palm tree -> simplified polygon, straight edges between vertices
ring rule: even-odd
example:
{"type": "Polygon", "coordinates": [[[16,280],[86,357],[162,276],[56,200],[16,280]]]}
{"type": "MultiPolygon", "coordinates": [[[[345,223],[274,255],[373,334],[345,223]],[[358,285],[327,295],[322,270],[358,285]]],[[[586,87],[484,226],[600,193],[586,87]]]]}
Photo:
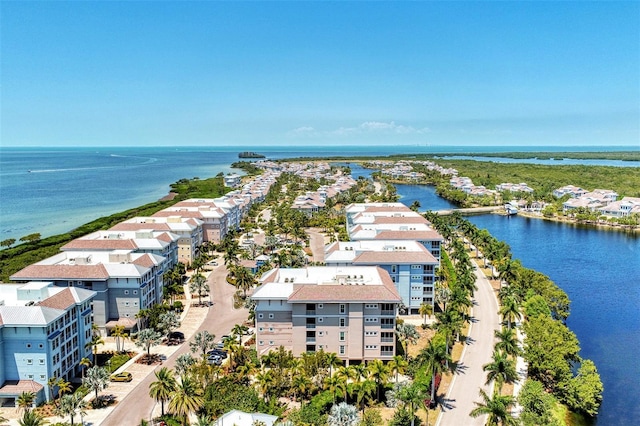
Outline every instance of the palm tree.
{"type": "Polygon", "coordinates": [[[87,370],[86,375],[82,381],[83,385],[91,390],[95,391],[95,397],[96,403],[98,400],[98,393],[99,391],[107,388],[109,383],[109,374],[105,368],[97,366],[93,366],[87,370]]]}
{"type": "Polygon", "coordinates": [[[356,402],[357,406],[361,408],[363,413],[365,407],[364,402],[371,399],[371,397],[376,390],[376,383],[371,380],[366,380],[354,384],[353,388],[356,394],[356,402]]]}
{"type": "Polygon", "coordinates": [[[116,346],[116,350],[119,352],[124,351],[124,339],[126,338],[127,334],[123,325],[117,325],[112,329],[111,334],[115,339],[116,346]],[[122,349],[121,346],[121,341],[122,343],[122,349]]]}
{"type": "Polygon", "coordinates": [[[205,277],[202,274],[198,273],[191,277],[189,285],[189,291],[193,294],[198,294],[198,304],[201,306],[202,302],[201,300],[202,296],[207,296],[209,293],[209,286],[205,277]]]}
{"type": "Polygon", "coordinates": [[[333,403],[336,404],[336,397],[339,396],[342,398],[346,397],[347,389],[347,379],[341,374],[337,374],[325,378],[324,383],[325,389],[329,390],[333,395],[333,403]]]}
{"type": "Polygon", "coordinates": [[[401,344],[403,348],[404,352],[405,359],[409,358],[408,357],[408,343],[415,344],[420,336],[415,326],[411,324],[404,323],[396,325],[396,333],[401,344]]]}
{"type": "Polygon", "coordinates": [[[515,404],[515,400],[513,396],[502,396],[495,392],[492,398],[483,390],[481,388],[480,392],[483,402],[474,402],[478,406],[469,413],[474,418],[484,415],[488,415],[487,423],[486,424],[490,426],[514,426],[518,424],[518,422],[510,413],[510,407],[515,404]]]}
{"type": "Polygon", "coordinates": [[[294,400],[297,396],[299,394],[304,398],[307,392],[311,389],[313,385],[311,381],[304,375],[298,374],[293,377],[292,382],[292,387],[294,394],[294,400]]]}
{"type": "Polygon", "coordinates": [[[423,316],[423,324],[427,325],[426,324],[427,315],[428,316],[433,315],[433,306],[429,303],[422,303],[419,308],[418,313],[423,316]]]}
{"type": "Polygon", "coordinates": [[[85,357],[84,357],[80,360],[79,364],[81,368],[82,379],[83,377],[84,379],[84,373],[86,368],[91,366],[91,360],[85,357]]]}
{"type": "Polygon", "coordinates": [[[55,413],[61,417],[69,416],[71,421],[71,425],[74,426],[74,419],[75,415],[80,414],[81,417],[86,415],[86,410],[88,406],[87,402],[78,394],[72,394],[68,395],[64,395],[60,400],[60,404],[55,413]]]}
{"type": "Polygon", "coordinates": [[[269,390],[274,381],[273,370],[265,370],[263,369],[256,375],[255,380],[259,387],[259,390],[267,401],[269,401],[269,390]]]}
{"type": "Polygon", "coordinates": [[[146,326],[146,322],[150,313],[149,309],[140,309],[135,315],[135,317],[137,321],[137,330],[140,330],[146,326]]]}
{"type": "Polygon", "coordinates": [[[60,398],[63,394],[71,392],[73,389],[70,382],[66,381],[62,378],[60,378],[56,383],[57,388],[58,386],[58,392],[60,398]]]}
{"type": "Polygon", "coordinates": [[[28,410],[23,413],[22,418],[17,421],[20,426],[41,426],[45,425],[50,422],[47,420],[37,412],[32,410],[28,410]]]}
{"type": "Polygon", "coordinates": [[[135,345],[142,348],[147,352],[147,356],[150,356],[150,347],[160,344],[162,337],[160,333],[152,329],[144,329],[135,334],[135,345]]]}
{"type": "Polygon", "coordinates": [[[329,416],[327,418],[327,424],[330,426],[356,426],[360,424],[360,417],[358,414],[357,408],[342,401],[339,405],[332,405],[329,416]]]}
{"type": "Polygon", "coordinates": [[[415,412],[425,399],[426,393],[422,385],[417,383],[413,383],[412,385],[406,386],[400,390],[398,397],[401,400],[409,407],[409,411],[411,420],[411,425],[414,426],[415,416],[415,412]]]}
{"type": "Polygon", "coordinates": [[[155,372],[156,381],[152,382],[149,386],[149,395],[157,402],[161,402],[161,411],[163,417],[165,414],[165,401],[169,401],[173,396],[176,391],[177,384],[172,371],[164,366],[163,368],[155,372]]]}
{"type": "Polygon", "coordinates": [[[36,396],[34,392],[22,392],[18,397],[16,401],[18,405],[18,407],[25,411],[30,411],[30,410],[33,406],[34,401],[36,396]]]}
{"type": "Polygon", "coordinates": [[[175,370],[178,375],[183,376],[188,373],[189,369],[197,362],[190,353],[184,353],[179,356],[176,360],[175,366],[175,370]]]}
{"type": "Polygon", "coordinates": [[[408,366],[408,362],[400,355],[395,355],[392,360],[388,364],[391,370],[391,371],[395,373],[395,380],[397,384],[399,379],[399,374],[403,374],[408,366]]]}
{"type": "Polygon", "coordinates": [[[508,355],[515,357],[519,356],[522,353],[516,333],[513,329],[502,327],[501,331],[495,330],[494,335],[498,340],[495,345],[496,350],[502,351],[508,355]]]}
{"type": "Polygon", "coordinates": [[[515,297],[507,297],[502,301],[502,305],[499,312],[507,322],[507,326],[510,330],[512,323],[521,318],[520,307],[515,297]]]}
{"type": "Polygon", "coordinates": [[[495,390],[500,393],[503,383],[511,383],[518,379],[514,361],[508,358],[506,354],[500,351],[494,351],[492,362],[483,366],[483,370],[488,372],[487,379],[485,384],[488,384],[495,379],[497,385],[495,390]]]}
{"type": "Polygon", "coordinates": [[[376,385],[376,399],[380,401],[380,390],[381,384],[387,380],[390,371],[388,366],[382,361],[378,359],[374,359],[367,363],[367,367],[369,371],[369,377],[375,381],[376,385]]]}
{"type": "Polygon", "coordinates": [[[435,402],[435,386],[436,376],[443,373],[446,369],[446,363],[451,360],[447,352],[445,345],[441,344],[434,344],[432,339],[427,346],[420,352],[419,357],[422,364],[427,366],[428,369],[431,373],[431,391],[430,400],[435,402]]]}
{"type": "Polygon", "coordinates": [[[342,365],[342,360],[338,357],[337,353],[329,352],[325,354],[325,362],[329,369],[329,375],[332,376],[333,374],[333,368],[336,368],[342,365]]]}
{"type": "Polygon", "coordinates": [[[243,335],[248,331],[248,327],[244,325],[240,324],[235,324],[231,331],[231,334],[238,337],[238,344],[242,344],[241,340],[243,335]]]}
{"type": "Polygon", "coordinates": [[[208,330],[203,330],[196,333],[193,339],[189,344],[190,348],[193,353],[200,352],[203,359],[206,357],[208,351],[212,349],[215,345],[215,334],[211,334],[208,330]]]}
{"type": "Polygon", "coordinates": [[[196,381],[187,376],[183,376],[177,386],[169,402],[169,409],[173,414],[182,419],[182,425],[189,425],[189,414],[198,410],[204,404],[203,392],[196,381]]]}
{"type": "Polygon", "coordinates": [[[247,290],[251,289],[256,283],[256,280],[252,273],[246,268],[241,266],[237,266],[235,273],[235,285],[239,290],[243,290],[244,298],[246,299],[247,290]]]}

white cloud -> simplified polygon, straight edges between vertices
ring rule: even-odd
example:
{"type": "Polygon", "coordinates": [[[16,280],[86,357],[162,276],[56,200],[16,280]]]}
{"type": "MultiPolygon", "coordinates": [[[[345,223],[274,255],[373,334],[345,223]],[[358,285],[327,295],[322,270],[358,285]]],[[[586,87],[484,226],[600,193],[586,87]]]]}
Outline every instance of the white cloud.
{"type": "Polygon", "coordinates": [[[304,135],[309,136],[344,136],[368,134],[390,134],[415,135],[426,134],[430,132],[430,129],[426,127],[422,128],[415,128],[411,126],[396,124],[395,121],[386,122],[374,121],[366,121],[356,126],[350,127],[342,127],[332,130],[316,130],[315,128],[308,126],[299,127],[288,132],[289,135],[296,136],[304,135]]]}

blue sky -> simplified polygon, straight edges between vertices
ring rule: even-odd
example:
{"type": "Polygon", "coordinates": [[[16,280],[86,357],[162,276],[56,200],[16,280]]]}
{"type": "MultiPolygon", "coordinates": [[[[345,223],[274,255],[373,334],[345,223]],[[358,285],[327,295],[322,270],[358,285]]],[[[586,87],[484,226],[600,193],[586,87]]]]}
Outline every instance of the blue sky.
{"type": "Polygon", "coordinates": [[[427,144],[435,146],[460,145],[628,145],[640,149],[640,2],[160,2],[1,2],[1,145],[6,146],[105,146],[218,145],[427,144]]]}

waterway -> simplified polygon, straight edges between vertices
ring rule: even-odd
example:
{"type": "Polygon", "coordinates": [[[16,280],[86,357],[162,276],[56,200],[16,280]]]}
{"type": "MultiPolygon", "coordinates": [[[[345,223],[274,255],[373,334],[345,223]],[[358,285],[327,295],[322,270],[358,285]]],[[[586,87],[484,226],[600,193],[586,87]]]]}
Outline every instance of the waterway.
{"type": "MultiPolygon", "coordinates": [[[[466,217],[477,226],[486,229],[495,237],[509,244],[514,258],[520,260],[524,266],[541,272],[548,276],[567,293],[572,302],[570,316],[566,324],[577,336],[581,344],[581,357],[595,361],[604,385],[603,401],[597,421],[597,425],[624,425],[637,424],[640,414],[640,361],[636,353],[640,339],[640,235],[614,231],[607,231],[517,216],[510,217],[493,214],[466,217]]],[[[438,210],[453,207],[450,203],[436,195],[434,187],[415,185],[397,185],[400,201],[410,206],[417,199],[421,205],[420,210],[438,210]]]]}

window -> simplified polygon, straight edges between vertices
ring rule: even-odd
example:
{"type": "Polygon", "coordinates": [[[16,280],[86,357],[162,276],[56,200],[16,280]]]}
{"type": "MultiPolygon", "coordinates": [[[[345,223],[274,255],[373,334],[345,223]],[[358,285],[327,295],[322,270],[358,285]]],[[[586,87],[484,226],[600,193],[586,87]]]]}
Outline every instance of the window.
{"type": "Polygon", "coordinates": [[[320,317],[317,319],[319,323],[322,322],[323,322],[323,318],[321,317],[320,317]]]}
{"type": "Polygon", "coordinates": [[[137,290],[133,290],[133,294],[136,295],[138,294],[138,291],[137,290]]]}
{"type": "Polygon", "coordinates": [[[264,345],[264,341],[260,340],[259,343],[259,345],[262,345],[260,346],[264,345]]]}
{"type": "Polygon", "coordinates": [[[376,331],[365,331],[365,336],[375,336],[379,333],[376,331]]]}
{"type": "Polygon", "coordinates": [[[343,331],[339,332],[339,341],[345,341],[345,333],[346,332],[343,331]]]}
{"type": "Polygon", "coordinates": [[[124,294],[127,295],[129,295],[129,290],[124,290],[124,294]]]}
{"type": "Polygon", "coordinates": [[[31,359],[27,359],[27,365],[31,365],[33,364],[33,360],[31,359]]]}
{"type": "Polygon", "coordinates": [[[318,336],[324,336],[324,331],[319,331],[318,334],[318,336]]]}
{"type": "Polygon", "coordinates": [[[263,332],[263,327],[259,327],[258,330],[259,332],[263,332]]]}
{"type": "Polygon", "coordinates": [[[39,363],[40,365],[44,365],[45,364],[45,360],[43,359],[39,359],[39,363]]]}
{"type": "Polygon", "coordinates": [[[41,343],[37,346],[41,349],[43,348],[43,344],[41,343]]]}
{"type": "Polygon", "coordinates": [[[345,347],[344,345],[340,345],[339,348],[339,354],[341,355],[345,355],[345,347]]]}
{"type": "Polygon", "coordinates": [[[370,318],[365,318],[365,323],[367,323],[378,322],[378,318],[374,318],[368,317],[370,318]]]}
{"type": "Polygon", "coordinates": [[[376,309],[378,308],[378,304],[365,304],[365,308],[368,309],[376,309]]]}
{"type": "Polygon", "coordinates": [[[274,318],[274,314],[272,313],[269,314],[269,319],[273,319],[274,318]]]}
{"type": "Polygon", "coordinates": [[[262,313],[259,313],[258,316],[259,319],[263,319],[263,317],[264,317],[262,313]]]}
{"type": "Polygon", "coordinates": [[[31,343],[27,343],[26,346],[27,348],[31,348],[32,347],[31,343]]]}
{"type": "Polygon", "coordinates": [[[397,265],[392,265],[391,267],[391,271],[392,273],[396,273],[397,271],[397,265]]]}
{"type": "Polygon", "coordinates": [[[274,345],[274,341],[269,341],[269,345],[272,346],[274,345]]]}
{"type": "Polygon", "coordinates": [[[324,304],[320,303],[316,306],[318,306],[318,309],[323,309],[323,305],[324,304]]]}
{"type": "Polygon", "coordinates": [[[422,269],[422,266],[420,265],[411,265],[411,269],[422,269]]]}
{"type": "Polygon", "coordinates": [[[40,375],[40,380],[43,381],[47,378],[46,377],[45,375],[40,375]]]}
{"type": "Polygon", "coordinates": [[[269,332],[273,332],[274,330],[274,328],[273,327],[269,327],[269,332]]]}
{"type": "Polygon", "coordinates": [[[339,321],[339,327],[343,328],[344,326],[345,328],[346,319],[344,318],[340,318],[339,321]]]}
{"type": "Polygon", "coordinates": [[[377,349],[377,345],[365,345],[365,349],[368,350],[372,350],[377,349]]]}
{"type": "Polygon", "coordinates": [[[346,310],[346,305],[344,304],[340,304],[339,307],[339,312],[340,314],[344,314],[346,310]]]}

